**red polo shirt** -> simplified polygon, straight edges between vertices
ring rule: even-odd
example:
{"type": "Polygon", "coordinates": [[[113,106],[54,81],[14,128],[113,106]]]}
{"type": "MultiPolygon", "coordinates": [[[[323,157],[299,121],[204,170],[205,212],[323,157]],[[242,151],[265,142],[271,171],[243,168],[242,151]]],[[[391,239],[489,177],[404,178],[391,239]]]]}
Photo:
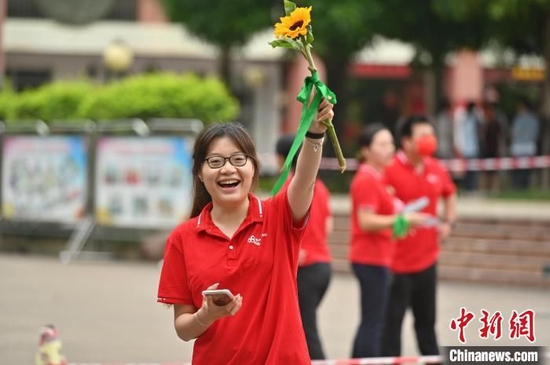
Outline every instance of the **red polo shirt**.
{"type": "MultiPolygon", "coordinates": [[[[446,197],[454,193],[456,189],[446,169],[438,160],[428,157],[424,158],[423,162],[417,169],[409,163],[404,153],[399,151],[390,165],[385,169],[385,181],[394,188],[395,196],[406,204],[421,197],[426,196],[429,200],[429,205],[422,211],[436,216],[438,202],[441,197],[446,197]]],[[[397,273],[413,273],[421,271],[433,265],[437,260],[439,252],[438,232],[436,227],[413,228],[406,237],[397,241],[395,254],[391,269],[397,273]]]]}
{"type": "Polygon", "coordinates": [[[200,309],[202,302],[202,290],[215,283],[219,283],[219,289],[228,288],[235,294],[242,293],[243,304],[239,312],[233,317],[225,317],[215,322],[195,341],[193,353],[193,365],[204,365],[311,364],[301,322],[297,296],[296,274],[299,246],[304,230],[294,227],[286,190],[273,197],[263,201],[251,194],[248,214],[231,240],[221,232],[211,220],[212,203],[205,207],[200,215],[178,226],[168,238],[158,292],[158,302],[174,304],[190,304],[200,309]]]}
{"type": "MultiPolygon", "coordinates": [[[[298,266],[302,267],[311,265],[315,263],[330,263],[330,252],[327,239],[327,231],[326,220],[332,215],[330,207],[330,193],[324,184],[320,179],[316,179],[314,187],[314,192],[312,200],[308,222],[305,231],[301,244],[301,248],[306,252],[305,261],[298,266]]],[[[291,174],[283,187],[286,190],[294,174],[291,174]]]]}
{"type": "Polygon", "coordinates": [[[358,217],[358,212],[363,209],[369,210],[378,215],[390,215],[394,214],[394,205],[393,198],[388,192],[382,178],[381,174],[368,164],[361,164],[352,181],[350,191],[352,202],[351,231],[351,244],[349,258],[352,263],[382,266],[389,266],[391,262],[394,250],[394,245],[391,235],[391,229],[385,229],[374,232],[369,232],[360,228],[358,217]]]}
{"type": "Polygon", "coordinates": [[[307,266],[319,262],[326,263],[330,263],[330,253],[327,238],[327,228],[326,221],[331,216],[330,201],[330,195],[328,190],[321,180],[317,179],[315,183],[314,190],[309,219],[301,245],[301,247],[306,253],[305,261],[300,266],[307,266]]]}

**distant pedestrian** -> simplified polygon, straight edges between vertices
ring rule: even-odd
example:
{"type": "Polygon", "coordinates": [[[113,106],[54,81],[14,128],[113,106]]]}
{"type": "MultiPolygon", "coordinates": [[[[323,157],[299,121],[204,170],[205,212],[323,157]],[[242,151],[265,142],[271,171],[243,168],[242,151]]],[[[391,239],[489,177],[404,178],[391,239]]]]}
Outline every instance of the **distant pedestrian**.
{"type": "Polygon", "coordinates": [[[436,306],[437,262],[440,250],[439,241],[449,235],[456,216],[456,189],[448,173],[439,161],[431,157],[437,149],[437,141],[434,135],[434,128],[425,116],[409,116],[402,125],[401,132],[402,149],[398,152],[392,162],[385,170],[386,183],[393,187],[396,197],[407,204],[425,196],[429,201],[428,206],[421,211],[436,217],[439,200],[443,200],[443,213],[440,220],[435,220],[431,225],[412,228],[405,238],[397,240],[394,257],[391,263],[392,278],[387,311],[382,340],[382,356],[400,356],[402,324],[406,311],[411,307],[414,317],[414,324],[418,346],[422,355],[439,355],[439,349],[435,330],[436,318],[436,306]]]}
{"type": "MultiPolygon", "coordinates": [[[[525,98],[521,98],[517,105],[517,113],[513,121],[511,131],[511,156],[516,157],[530,157],[537,155],[537,143],[539,136],[539,121],[530,102],[525,98]]],[[[530,185],[531,169],[517,169],[512,171],[512,185],[514,189],[523,190],[528,189],[530,185]]]]}
{"type": "MultiPolygon", "coordinates": [[[[499,121],[496,107],[490,103],[485,103],[483,106],[484,115],[482,127],[482,158],[497,158],[501,157],[501,152],[505,137],[502,121],[499,121]]],[[[499,189],[498,178],[498,171],[492,170],[484,171],[483,177],[485,188],[488,193],[495,192],[499,189]]]]}
{"type": "MultiPolygon", "coordinates": [[[[480,158],[481,154],[480,147],[481,130],[482,124],[481,117],[481,113],[476,106],[475,102],[471,101],[467,103],[465,112],[459,113],[456,119],[455,130],[455,143],[457,151],[459,157],[467,160],[480,158]]],[[[467,170],[465,174],[463,183],[466,191],[473,192],[478,189],[479,179],[479,171],[467,170]]]]}
{"type": "Polygon", "coordinates": [[[385,168],[392,160],[395,148],[391,133],[388,128],[380,124],[371,124],[365,128],[359,137],[359,159],[361,163],[351,183],[350,192],[352,204],[350,247],[350,259],[353,271],[359,282],[361,295],[361,321],[354,340],[352,352],[352,358],[375,357],[380,356],[381,337],[389,291],[390,267],[394,251],[394,244],[391,228],[400,220],[405,220],[413,226],[423,223],[429,216],[424,214],[412,213],[402,217],[394,205],[394,198],[383,181],[383,173],[385,168]]]}
{"type": "Polygon", "coordinates": [[[439,159],[451,159],[455,158],[454,129],[454,120],[451,105],[447,98],[441,100],[435,119],[435,129],[438,142],[438,148],[436,154],[439,159]]]}

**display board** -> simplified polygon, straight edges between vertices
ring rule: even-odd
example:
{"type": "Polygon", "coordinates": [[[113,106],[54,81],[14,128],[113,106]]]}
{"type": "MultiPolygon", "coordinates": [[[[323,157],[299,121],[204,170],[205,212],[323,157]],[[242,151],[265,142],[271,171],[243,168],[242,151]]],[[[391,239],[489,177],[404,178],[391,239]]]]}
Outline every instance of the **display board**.
{"type": "Polygon", "coordinates": [[[86,138],[82,136],[5,136],[3,144],[2,179],[2,214],[4,219],[46,222],[75,223],[85,215],[88,192],[88,155],[86,138]]]}
{"type": "Polygon", "coordinates": [[[192,201],[191,149],[193,144],[193,137],[120,137],[106,136],[98,140],[96,152],[95,193],[95,214],[98,224],[108,226],[146,228],[169,228],[173,227],[188,217],[192,201]]]}

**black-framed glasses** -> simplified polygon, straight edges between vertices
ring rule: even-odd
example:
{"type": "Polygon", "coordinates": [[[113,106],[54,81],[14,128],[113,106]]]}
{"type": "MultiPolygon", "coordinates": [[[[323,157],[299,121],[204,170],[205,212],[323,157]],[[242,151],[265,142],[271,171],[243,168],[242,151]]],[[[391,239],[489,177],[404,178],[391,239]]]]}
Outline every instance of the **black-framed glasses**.
{"type": "Polygon", "coordinates": [[[213,156],[205,159],[210,168],[214,169],[218,169],[223,167],[229,160],[230,164],[236,167],[243,167],[247,162],[248,158],[247,154],[239,153],[228,157],[218,156],[213,156]]]}

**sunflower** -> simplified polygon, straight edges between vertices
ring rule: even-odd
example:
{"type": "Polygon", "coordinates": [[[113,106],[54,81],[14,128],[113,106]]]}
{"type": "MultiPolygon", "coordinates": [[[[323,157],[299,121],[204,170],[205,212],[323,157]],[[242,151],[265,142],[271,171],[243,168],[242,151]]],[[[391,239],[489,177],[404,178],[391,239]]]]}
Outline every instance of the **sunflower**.
{"type": "Polygon", "coordinates": [[[300,36],[305,36],[307,33],[307,28],[311,21],[311,17],[310,14],[312,7],[304,8],[306,7],[297,7],[289,16],[281,17],[280,19],[280,23],[276,23],[274,33],[276,37],[286,37],[294,39],[298,38],[300,36]]]}

